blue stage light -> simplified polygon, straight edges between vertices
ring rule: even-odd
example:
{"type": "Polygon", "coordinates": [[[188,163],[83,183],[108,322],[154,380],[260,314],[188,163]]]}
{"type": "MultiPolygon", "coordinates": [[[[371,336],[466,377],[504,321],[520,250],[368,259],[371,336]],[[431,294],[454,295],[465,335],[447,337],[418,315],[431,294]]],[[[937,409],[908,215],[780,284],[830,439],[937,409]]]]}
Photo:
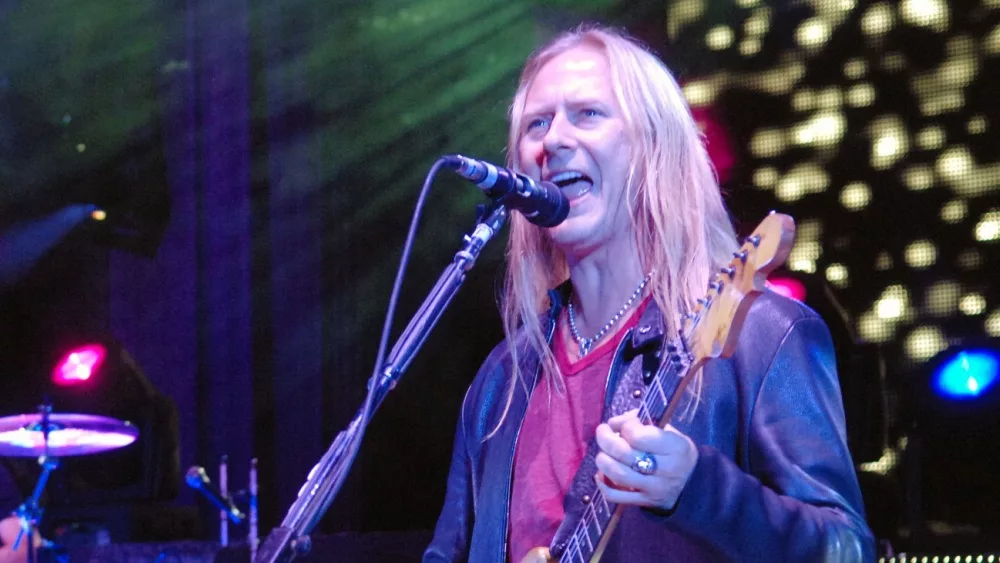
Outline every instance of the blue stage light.
{"type": "Polygon", "coordinates": [[[962,350],[941,362],[933,375],[933,384],[935,392],[942,397],[953,399],[973,399],[982,395],[995,383],[1000,371],[1000,351],[986,348],[962,350]]]}

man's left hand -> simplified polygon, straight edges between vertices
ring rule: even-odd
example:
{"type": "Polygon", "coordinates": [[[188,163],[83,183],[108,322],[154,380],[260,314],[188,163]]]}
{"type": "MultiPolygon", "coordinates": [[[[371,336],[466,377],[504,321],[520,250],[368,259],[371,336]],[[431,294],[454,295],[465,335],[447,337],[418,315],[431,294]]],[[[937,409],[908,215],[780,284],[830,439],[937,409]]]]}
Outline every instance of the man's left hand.
{"type": "Polygon", "coordinates": [[[698,459],[698,450],[690,438],[669,425],[664,428],[643,424],[637,417],[637,411],[630,411],[598,426],[596,433],[596,441],[600,449],[595,459],[598,470],[596,481],[606,500],[615,503],[650,507],[666,510],[673,509],[693,471],[698,459]],[[646,453],[653,461],[645,460],[636,464],[646,453]],[[645,470],[650,474],[642,474],[641,469],[645,470]]]}

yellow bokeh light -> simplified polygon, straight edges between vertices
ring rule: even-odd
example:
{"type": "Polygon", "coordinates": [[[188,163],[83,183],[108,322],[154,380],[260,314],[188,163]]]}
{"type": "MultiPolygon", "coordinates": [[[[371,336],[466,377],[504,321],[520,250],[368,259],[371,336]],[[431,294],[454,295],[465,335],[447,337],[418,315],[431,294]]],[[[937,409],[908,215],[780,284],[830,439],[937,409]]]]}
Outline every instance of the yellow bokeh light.
{"type": "Polygon", "coordinates": [[[985,312],[987,304],[985,297],[978,293],[971,293],[962,297],[959,307],[963,314],[970,316],[980,315],[985,312]]]}
{"type": "Polygon", "coordinates": [[[859,182],[854,182],[844,187],[840,195],[840,202],[847,210],[856,211],[862,209],[870,203],[871,199],[871,191],[867,184],[859,182]]]}
{"type": "Polygon", "coordinates": [[[720,25],[712,28],[706,35],[706,43],[712,50],[723,50],[728,48],[732,45],[734,38],[734,33],[730,27],[724,25],[720,25]]]}
{"type": "Polygon", "coordinates": [[[861,83],[850,87],[847,94],[847,103],[851,106],[856,108],[869,106],[873,104],[876,98],[876,92],[872,84],[868,83],[861,83]]]}
{"type": "Polygon", "coordinates": [[[882,68],[887,71],[893,73],[901,71],[906,68],[906,58],[900,52],[890,52],[883,55],[881,62],[882,68]]]}
{"type": "Polygon", "coordinates": [[[816,270],[816,266],[814,261],[810,260],[794,260],[789,262],[789,270],[807,273],[813,274],[816,270]]]}
{"type": "Polygon", "coordinates": [[[944,145],[946,138],[944,130],[939,126],[928,126],[921,130],[916,137],[916,143],[919,148],[926,150],[939,149],[944,145]]]}
{"type": "Polygon", "coordinates": [[[900,14],[903,20],[912,25],[927,28],[937,32],[942,32],[947,30],[949,23],[949,16],[947,8],[947,3],[943,0],[903,0],[900,4],[900,14]]]}
{"type": "Polygon", "coordinates": [[[810,89],[806,88],[794,92],[791,101],[793,109],[798,112],[803,112],[815,109],[816,105],[816,94],[810,89]]]}
{"type": "Polygon", "coordinates": [[[770,24],[770,10],[758,10],[744,21],[744,34],[751,37],[758,37],[766,34],[770,24]]]}
{"type": "Polygon", "coordinates": [[[907,168],[903,174],[903,179],[908,188],[915,191],[925,190],[934,186],[934,175],[933,171],[929,166],[923,165],[915,165],[907,168]]]}
{"type": "Polygon", "coordinates": [[[796,230],[796,241],[821,241],[823,234],[823,224],[821,220],[817,219],[806,219],[800,222],[796,230]]]}
{"type": "Polygon", "coordinates": [[[819,18],[811,18],[804,21],[798,28],[796,32],[796,39],[799,44],[807,49],[820,47],[826,43],[829,39],[831,34],[831,28],[829,23],[819,18]]]}
{"type": "Polygon", "coordinates": [[[791,135],[792,142],[799,145],[831,146],[837,144],[842,138],[846,130],[846,120],[843,114],[838,111],[822,111],[816,113],[808,120],[795,126],[792,130],[791,135]]]}
{"type": "Polygon", "coordinates": [[[857,80],[863,77],[867,72],[867,62],[861,58],[855,58],[849,60],[844,64],[843,71],[846,78],[853,80],[857,80]]]}
{"type": "Polygon", "coordinates": [[[878,37],[886,34],[893,27],[895,18],[892,7],[885,2],[871,5],[861,18],[861,26],[862,32],[866,35],[878,37]]]}
{"type": "Polygon", "coordinates": [[[829,177],[824,169],[814,163],[804,163],[794,167],[779,180],[775,192],[776,197],[783,202],[795,201],[810,193],[821,193],[826,189],[829,183],[829,177]]]}
{"type": "Polygon", "coordinates": [[[885,271],[893,268],[894,263],[891,255],[887,251],[882,251],[877,255],[874,267],[877,271],[885,271]]]}
{"type": "Polygon", "coordinates": [[[680,0],[670,3],[667,19],[667,31],[670,38],[675,39],[685,27],[698,21],[704,13],[705,7],[705,0],[680,0]]]}
{"type": "Polygon", "coordinates": [[[785,151],[785,136],[782,130],[775,128],[759,129],[751,139],[750,146],[751,153],[755,156],[761,158],[766,158],[778,156],[785,151]]]}
{"type": "Polygon", "coordinates": [[[1000,336],[1000,308],[992,312],[987,318],[984,323],[984,327],[985,331],[989,336],[996,337],[1000,336]]]}
{"type": "Polygon", "coordinates": [[[966,125],[967,132],[974,135],[977,135],[985,133],[987,129],[987,121],[984,115],[978,114],[971,117],[966,125]]]}
{"type": "Polygon", "coordinates": [[[744,56],[751,56],[757,54],[761,49],[761,42],[759,38],[755,37],[747,37],[740,43],[739,50],[740,54],[744,56]]]}
{"type": "Polygon", "coordinates": [[[989,56],[995,56],[1000,53],[1000,23],[982,40],[984,52],[989,56]]]}
{"type": "Polygon", "coordinates": [[[695,80],[684,85],[682,89],[684,95],[689,104],[696,107],[710,104],[714,101],[719,89],[712,81],[706,80],[695,80]]]}
{"type": "Polygon", "coordinates": [[[836,287],[841,288],[846,288],[849,284],[849,272],[845,265],[838,263],[834,263],[826,267],[825,274],[826,280],[836,287]]]}
{"type": "Polygon", "coordinates": [[[968,149],[962,145],[955,147],[950,147],[941,153],[936,163],[936,170],[940,177],[953,186],[972,172],[975,166],[973,159],[968,149]]]}
{"type": "Polygon", "coordinates": [[[794,246],[789,255],[789,260],[793,262],[804,260],[816,261],[822,256],[822,245],[817,241],[799,241],[794,246]]]}
{"type": "Polygon", "coordinates": [[[876,343],[886,342],[892,340],[895,330],[895,324],[881,319],[872,313],[868,312],[860,316],[857,324],[858,334],[863,340],[876,343]]]}
{"type": "Polygon", "coordinates": [[[839,88],[835,87],[830,87],[821,91],[817,97],[817,104],[820,109],[837,109],[843,104],[843,96],[839,88]]]}
{"type": "Polygon", "coordinates": [[[944,280],[934,284],[925,292],[924,308],[930,315],[938,317],[944,317],[954,314],[957,309],[961,291],[961,287],[957,282],[950,280],[944,280]]]}
{"type": "Polygon", "coordinates": [[[909,141],[905,126],[899,116],[889,115],[878,118],[874,121],[870,131],[872,147],[871,163],[874,168],[882,170],[892,167],[909,149],[909,141]]]}
{"type": "Polygon", "coordinates": [[[900,319],[906,314],[909,304],[909,294],[906,288],[901,285],[894,285],[887,288],[875,305],[875,312],[878,318],[885,320],[900,319]]]}
{"type": "Polygon", "coordinates": [[[755,170],[753,177],[754,184],[759,188],[764,189],[773,187],[779,178],[779,173],[774,167],[763,167],[755,170]]]}
{"type": "Polygon", "coordinates": [[[742,8],[748,8],[756,6],[760,3],[760,0],[736,0],[737,5],[742,8]]]}
{"type": "Polygon", "coordinates": [[[904,258],[908,265],[916,269],[922,269],[933,265],[937,259],[937,248],[931,241],[925,240],[911,242],[904,251],[904,258]]]}
{"type": "Polygon", "coordinates": [[[904,347],[908,357],[916,361],[925,361],[931,358],[938,353],[947,348],[947,342],[942,332],[938,327],[930,326],[922,326],[915,329],[907,336],[904,347]]]}
{"type": "Polygon", "coordinates": [[[967,203],[963,200],[953,200],[946,203],[941,209],[941,218],[944,222],[952,224],[960,222],[966,218],[968,210],[967,203]]]}
{"type": "Polygon", "coordinates": [[[975,228],[975,238],[979,241],[995,241],[1000,239],[1000,210],[994,209],[984,214],[975,228]]]}

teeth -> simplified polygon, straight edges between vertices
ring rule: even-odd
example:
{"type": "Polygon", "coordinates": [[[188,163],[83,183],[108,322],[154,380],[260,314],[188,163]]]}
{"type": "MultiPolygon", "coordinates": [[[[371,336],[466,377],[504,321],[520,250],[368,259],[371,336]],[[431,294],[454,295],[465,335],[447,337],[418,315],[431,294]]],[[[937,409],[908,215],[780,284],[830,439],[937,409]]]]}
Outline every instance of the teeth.
{"type": "Polygon", "coordinates": [[[568,171],[557,174],[550,179],[551,182],[556,183],[564,182],[570,180],[576,180],[584,178],[584,175],[578,172],[574,171],[568,171]]]}

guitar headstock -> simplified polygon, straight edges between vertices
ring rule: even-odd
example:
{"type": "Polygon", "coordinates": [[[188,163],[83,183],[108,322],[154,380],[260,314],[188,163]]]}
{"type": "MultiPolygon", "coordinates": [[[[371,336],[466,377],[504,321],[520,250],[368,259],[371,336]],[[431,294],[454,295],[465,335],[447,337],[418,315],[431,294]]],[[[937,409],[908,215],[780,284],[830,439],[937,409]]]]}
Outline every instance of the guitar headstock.
{"type": "Polygon", "coordinates": [[[729,356],[734,352],[738,336],[747,312],[754,299],[764,290],[767,276],[787,259],[794,241],[795,231],[794,221],[790,216],[772,212],[757,227],[745,241],[730,263],[713,277],[709,285],[709,291],[685,320],[682,329],[687,338],[690,351],[696,363],[709,358],[729,356]]]}

